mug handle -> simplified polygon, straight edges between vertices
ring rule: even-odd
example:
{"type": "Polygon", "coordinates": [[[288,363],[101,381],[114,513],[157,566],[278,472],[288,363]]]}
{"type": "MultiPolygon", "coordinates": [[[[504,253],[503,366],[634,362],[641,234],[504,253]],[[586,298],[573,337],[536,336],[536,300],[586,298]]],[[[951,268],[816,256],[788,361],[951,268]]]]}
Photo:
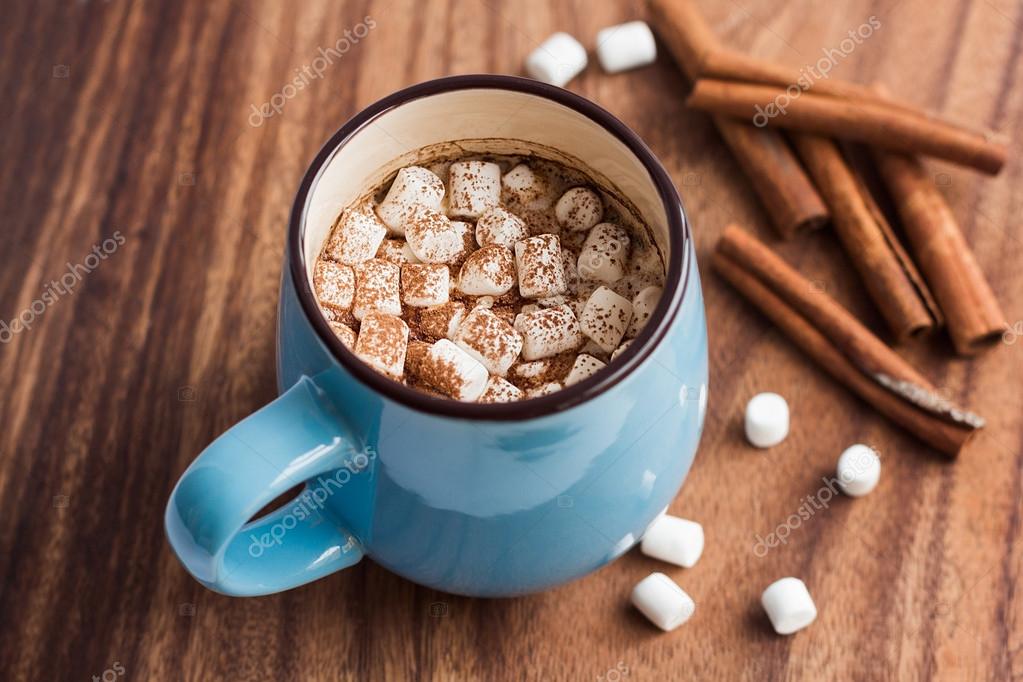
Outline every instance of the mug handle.
{"type": "Polygon", "coordinates": [[[188,571],[205,586],[220,593],[235,596],[265,595],[297,587],[357,563],[364,556],[361,544],[322,510],[322,502],[307,488],[289,504],[251,523],[252,516],[287,490],[310,479],[349,465],[359,450],[324,395],[308,377],[303,377],[292,388],[218,437],[189,466],[173,490],[166,509],[165,526],[171,546],[188,571]]]}

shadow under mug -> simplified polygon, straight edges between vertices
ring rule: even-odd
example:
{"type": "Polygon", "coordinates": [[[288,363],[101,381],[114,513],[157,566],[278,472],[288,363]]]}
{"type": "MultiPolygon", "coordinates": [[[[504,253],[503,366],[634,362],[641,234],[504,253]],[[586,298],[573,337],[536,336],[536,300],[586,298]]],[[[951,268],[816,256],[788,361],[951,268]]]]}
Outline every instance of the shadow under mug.
{"type": "Polygon", "coordinates": [[[478,75],[443,78],[408,87],[375,103],[346,123],[323,147],[304,176],[291,214],[278,317],[277,366],[280,397],[219,436],[186,470],[170,497],[164,520],[171,546],[190,574],[212,590],[231,595],[262,595],[296,587],[357,563],[364,555],[413,582],[452,593],[482,596],[507,596],[539,591],[585,575],[625,553],[678,492],[695,456],[706,408],[708,363],[705,318],[693,243],[682,204],[667,173],[636,134],[602,108],[570,92],[530,80],[508,76],[478,75]],[[506,404],[468,404],[436,398],[392,382],[363,364],[336,338],[316,304],[310,274],[320,248],[339,212],[415,158],[416,150],[457,140],[471,151],[515,152],[515,146],[575,164],[627,203],[646,222],[667,264],[664,294],[649,322],[627,351],[597,375],[549,396],[506,404]],[[264,517],[252,519],[265,506],[299,484],[300,495],[264,517]]]}

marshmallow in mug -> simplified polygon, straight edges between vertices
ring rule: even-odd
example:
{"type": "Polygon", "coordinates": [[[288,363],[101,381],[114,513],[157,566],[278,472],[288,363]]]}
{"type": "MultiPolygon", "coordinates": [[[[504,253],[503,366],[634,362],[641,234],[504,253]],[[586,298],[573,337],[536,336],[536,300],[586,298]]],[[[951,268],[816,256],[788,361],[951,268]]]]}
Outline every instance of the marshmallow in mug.
{"type": "Polygon", "coordinates": [[[523,391],[502,377],[498,376],[491,376],[487,383],[485,390],[477,400],[482,403],[497,403],[512,402],[522,399],[524,395],[523,391]]]}
{"type": "Polygon", "coordinates": [[[452,221],[437,210],[426,208],[420,208],[405,222],[405,234],[408,245],[419,260],[428,263],[448,263],[456,259],[465,249],[463,236],[452,221]]]}
{"type": "Polygon", "coordinates": [[[450,276],[447,265],[429,263],[417,264],[406,263],[401,266],[401,286],[402,302],[409,306],[416,307],[426,307],[445,304],[449,299],[449,284],[450,276]]]}
{"type": "Polygon", "coordinates": [[[541,177],[526,164],[520,163],[514,167],[502,176],[502,185],[504,194],[517,206],[530,211],[542,211],[550,207],[553,199],[551,195],[552,189],[548,181],[541,177]]]}
{"type": "Polygon", "coordinates": [[[409,331],[405,322],[396,316],[377,312],[370,312],[363,318],[354,350],[355,355],[375,369],[396,379],[400,379],[403,376],[409,331]]]}
{"type": "Polygon", "coordinates": [[[449,173],[449,215],[472,218],[478,218],[489,209],[500,204],[501,192],[501,167],[496,163],[481,161],[461,161],[450,164],[449,173]]]}
{"type": "Polygon", "coordinates": [[[510,250],[500,245],[490,244],[472,253],[461,266],[458,277],[458,289],[466,294],[477,296],[500,296],[510,291],[516,281],[514,259],[510,250]]]}
{"type": "Polygon", "coordinates": [[[631,241],[628,232],[622,227],[605,221],[594,226],[587,236],[580,251],[577,267],[580,276],[586,279],[598,280],[605,283],[614,283],[624,276],[631,241]]]}
{"type": "Polygon", "coordinates": [[[571,386],[592,376],[598,371],[607,365],[591,355],[582,352],[577,356],[569,372],[564,381],[566,386],[571,386]]]}
{"type": "Polygon", "coordinates": [[[572,231],[582,231],[590,229],[602,220],[604,208],[602,200],[597,193],[586,187],[574,187],[565,192],[559,199],[555,206],[555,213],[558,223],[563,227],[572,231]]]}
{"type": "Polygon", "coordinates": [[[449,397],[462,401],[474,401],[482,395],[487,385],[488,373],[485,367],[458,346],[447,339],[440,339],[431,345],[420,341],[409,345],[408,370],[422,381],[449,397]]]}
{"type": "Polygon", "coordinates": [[[397,316],[401,315],[400,286],[400,267],[390,262],[377,259],[370,259],[354,266],[355,282],[355,291],[352,311],[356,320],[361,320],[371,312],[384,313],[397,316]]]}
{"type": "Polygon", "coordinates": [[[556,235],[544,234],[521,240],[515,244],[516,265],[518,276],[520,295],[525,298],[540,298],[562,294],[567,290],[561,256],[560,241],[556,235]]]}
{"type": "Polygon", "coordinates": [[[510,325],[489,309],[485,308],[476,308],[464,319],[455,336],[454,342],[467,353],[482,364],[492,374],[504,376],[518,357],[523,345],[522,336],[510,325]]]}
{"type": "Polygon", "coordinates": [[[570,308],[566,306],[556,308],[543,309],[532,313],[520,314],[515,318],[514,327],[523,337],[522,356],[527,361],[543,359],[564,352],[577,349],[584,342],[578,321],[570,308]]]}
{"type": "Polygon", "coordinates": [[[450,301],[444,304],[425,308],[419,312],[419,326],[424,333],[435,338],[444,338],[453,339],[466,313],[466,309],[463,303],[455,301],[450,301]]]}
{"type": "Polygon", "coordinates": [[[374,257],[382,243],[387,232],[387,227],[378,217],[369,203],[364,203],[347,210],[341,216],[338,227],[332,233],[326,247],[326,252],[330,259],[349,265],[353,265],[374,257]]]}
{"type": "Polygon", "coordinates": [[[587,301],[579,320],[582,332],[604,351],[610,354],[618,347],[630,323],[632,315],[632,303],[609,288],[601,286],[594,291],[587,301]]]}
{"type": "Polygon", "coordinates": [[[420,208],[439,210],[445,193],[444,183],[439,177],[428,169],[416,166],[409,166],[399,170],[384,199],[376,208],[376,212],[382,221],[394,234],[401,235],[405,234],[405,223],[420,208]]]}
{"type": "Polygon", "coordinates": [[[508,248],[514,248],[515,243],[530,236],[530,232],[523,220],[506,209],[496,206],[487,210],[477,221],[475,234],[477,243],[481,247],[494,244],[508,248]]]}
{"type": "Polygon", "coordinates": [[[321,306],[337,312],[343,312],[349,310],[352,306],[355,293],[355,277],[353,269],[349,266],[331,261],[321,260],[316,263],[314,270],[314,289],[321,306]]]}

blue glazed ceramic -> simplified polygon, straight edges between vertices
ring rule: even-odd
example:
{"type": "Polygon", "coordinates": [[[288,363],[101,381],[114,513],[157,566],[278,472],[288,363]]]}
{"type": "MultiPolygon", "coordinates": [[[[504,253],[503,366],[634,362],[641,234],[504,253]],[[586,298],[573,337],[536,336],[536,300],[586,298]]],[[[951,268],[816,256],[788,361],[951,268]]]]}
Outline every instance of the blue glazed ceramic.
{"type": "Polygon", "coordinates": [[[302,181],[291,217],[278,320],[278,374],[281,396],[219,437],[187,469],[171,495],[164,518],[170,543],[187,570],[208,588],[230,595],[260,595],[293,588],[352,565],[366,555],[392,571],[422,585],[464,595],[505,596],[543,590],[587,574],[626,552],[678,492],[696,453],[706,407],[708,366],[703,303],[693,244],[682,204],[666,172],[639,138],[605,110],[572,93],[529,80],[500,76],[461,76],[427,82],[390,95],[350,120],[325,144],[302,181]],[[534,153],[582,167],[649,225],[666,262],[667,286],[652,319],[625,353],[600,374],[553,395],[509,404],[462,404],[422,394],[378,375],[353,356],[334,335],[315,303],[309,272],[338,212],[404,165],[414,162],[421,147],[440,148],[454,140],[471,151],[534,153]],[[304,486],[299,496],[259,520],[250,521],[267,504],[298,484],[304,486]]]}

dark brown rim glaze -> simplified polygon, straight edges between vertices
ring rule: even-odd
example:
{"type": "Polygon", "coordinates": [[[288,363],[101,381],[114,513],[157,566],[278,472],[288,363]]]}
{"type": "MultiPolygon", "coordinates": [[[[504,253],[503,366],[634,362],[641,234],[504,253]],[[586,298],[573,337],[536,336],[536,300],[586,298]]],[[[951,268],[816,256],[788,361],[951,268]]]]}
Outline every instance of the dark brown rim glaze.
{"type": "Polygon", "coordinates": [[[579,405],[605,392],[636,370],[665,338],[681,306],[691,274],[688,264],[692,244],[687,217],[680,198],[669,176],[643,141],[616,117],[592,102],[566,90],[525,78],[499,75],[463,75],[441,78],[414,85],[396,92],[367,107],[342,126],[319,151],[303,178],[290,217],[288,240],[288,256],[291,276],[304,312],[321,340],[345,369],[369,388],[387,398],[417,411],[454,418],[511,421],[545,416],[579,405]],[[663,204],[668,223],[669,250],[664,292],[648,323],[626,351],[607,369],[590,378],[547,396],[506,403],[491,404],[469,403],[435,397],[396,382],[373,370],[343,345],[330,328],[317,303],[308,278],[303,245],[307,198],[326,163],[347,141],[384,112],[414,100],[448,92],[467,89],[508,90],[551,100],[575,111],[595,122],[620,141],[637,157],[649,173],[663,204]]]}

